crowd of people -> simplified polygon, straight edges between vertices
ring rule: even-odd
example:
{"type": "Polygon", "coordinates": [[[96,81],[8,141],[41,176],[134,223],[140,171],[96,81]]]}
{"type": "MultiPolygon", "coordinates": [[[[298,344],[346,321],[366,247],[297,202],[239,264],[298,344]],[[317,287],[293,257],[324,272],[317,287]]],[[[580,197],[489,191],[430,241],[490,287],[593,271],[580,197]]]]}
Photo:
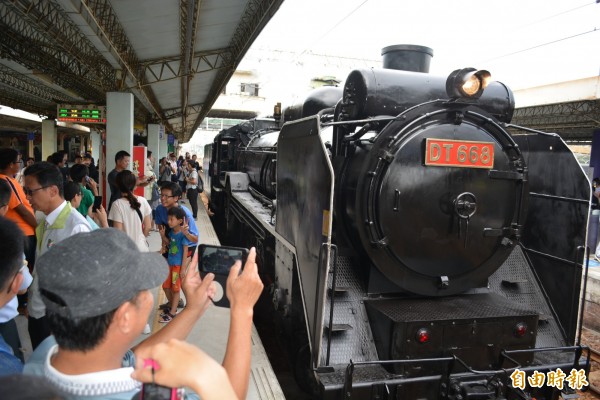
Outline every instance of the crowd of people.
{"type": "Polygon", "coordinates": [[[122,150],[115,155],[115,169],[108,174],[111,195],[106,210],[98,201],[98,172],[91,157],[85,153],[68,169],[66,153],[57,152],[43,162],[26,161],[24,166],[18,151],[8,148],[0,148],[0,275],[0,381],[9,382],[23,381],[20,375],[24,374],[34,382],[28,390],[40,387],[58,394],[58,398],[107,399],[130,399],[141,390],[141,382],[191,388],[204,399],[245,398],[249,379],[253,307],[263,288],[255,262],[255,250],[251,251],[242,273],[240,261],[231,268],[226,291],[231,306],[229,335],[225,357],[221,366],[199,349],[184,341],[212,301],[215,291],[212,273],[200,278],[195,250],[199,240],[197,225],[198,196],[202,191],[202,182],[196,157],[175,158],[175,153],[160,161],[158,174],[154,173],[152,155],[149,151],[144,175],[140,177],[129,171],[130,155],[122,150]],[[151,333],[148,320],[154,306],[152,289],[162,286],[168,302],[159,306],[162,328],[134,346],[140,335],[151,333]],[[25,361],[15,321],[20,309],[26,316],[33,354],[25,361]],[[147,238],[153,229],[160,233],[161,251],[150,251],[147,238]],[[144,187],[144,196],[133,194],[137,187],[144,187]],[[189,200],[192,212],[183,204],[189,200]]]}

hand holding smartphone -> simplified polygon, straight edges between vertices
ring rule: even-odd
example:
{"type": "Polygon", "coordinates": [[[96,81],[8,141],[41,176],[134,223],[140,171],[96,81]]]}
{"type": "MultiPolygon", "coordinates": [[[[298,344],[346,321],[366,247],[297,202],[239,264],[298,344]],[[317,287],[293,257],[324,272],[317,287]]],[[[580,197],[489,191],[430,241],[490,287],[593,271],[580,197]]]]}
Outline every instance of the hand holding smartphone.
{"type": "Polygon", "coordinates": [[[198,246],[198,263],[199,271],[202,277],[209,273],[213,273],[215,276],[214,282],[218,283],[222,288],[222,297],[213,299],[213,303],[217,306],[222,307],[230,307],[226,294],[227,279],[231,268],[237,260],[241,261],[243,267],[247,259],[249,253],[249,249],[236,247],[218,246],[202,244],[198,246]]]}
{"type": "Polygon", "coordinates": [[[94,202],[93,204],[92,211],[94,212],[99,209],[102,203],[103,196],[95,196],[94,202]]]}

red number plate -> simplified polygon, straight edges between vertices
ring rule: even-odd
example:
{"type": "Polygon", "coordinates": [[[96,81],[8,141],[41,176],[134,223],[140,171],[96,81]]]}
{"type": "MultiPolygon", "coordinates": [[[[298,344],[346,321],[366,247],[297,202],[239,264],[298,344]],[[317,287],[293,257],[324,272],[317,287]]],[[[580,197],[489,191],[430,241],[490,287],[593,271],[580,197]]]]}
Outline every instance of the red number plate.
{"type": "Polygon", "coordinates": [[[425,161],[425,165],[430,166],[447,166],[477,168],[485,168],[489,169],[493,168],[494,158],[494,144],[486,142],[465,141],[459,140],[447,140],[428,138],[426,140],[425,161]]]}

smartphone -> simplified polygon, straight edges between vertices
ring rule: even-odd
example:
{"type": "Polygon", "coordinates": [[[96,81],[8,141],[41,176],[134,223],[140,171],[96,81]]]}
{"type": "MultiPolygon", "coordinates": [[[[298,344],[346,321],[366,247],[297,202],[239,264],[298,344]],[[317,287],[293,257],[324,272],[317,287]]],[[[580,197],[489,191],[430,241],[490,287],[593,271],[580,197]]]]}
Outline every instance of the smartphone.
{"type": "Polygon", "coordinates": [[[235,261],[240,260],[243,266],[248,256],[249,250],[245,248],[231,247],[201,244],[198,246],[199,256],[198,254],[200,272],[213,273],[216,275],[224,275],[228,276],[229,272],[235,261]]]}
{"type": "Polygon", "coordinates": [[[93,204],[92,211],[95,211],[99,209],[102,203],[103,196],[95,196],[94,202],[93,204]]]}
{"type": "Polygon", "coordinates": [[[198,255],[198,263],[199,271],[202,277],[209,273],[215,274],[214,282],[217,287],[217,293],[212,300],[215,305],[219,307],[224,307],[228,308],[230,304],[226,293],[227,279],[231,268],[238,259],[242,262],[242,268],[245,263],[249,254],[249,250],[244,248],[210,245],[200,244],[197,249],[198,255]]]}
{"type": "Polygon", "coordinates": [[[184,399],[185,393],[183,388],[172,388],[149,383],[144,383],[142,387],[140,398],[140,400],[180,400],[184,399]]]}

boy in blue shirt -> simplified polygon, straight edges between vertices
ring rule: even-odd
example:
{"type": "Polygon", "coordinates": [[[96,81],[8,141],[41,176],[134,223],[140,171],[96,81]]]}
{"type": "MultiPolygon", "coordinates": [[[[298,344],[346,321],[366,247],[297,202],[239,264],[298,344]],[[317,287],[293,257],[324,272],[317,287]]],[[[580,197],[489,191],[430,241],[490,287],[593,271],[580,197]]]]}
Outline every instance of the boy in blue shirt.
{"type": "Polygon", "coordinates": [[[181,280],[185,275],[187,266],[189,262],[188,251],[188,242],[182,229],[186,215],[185,211],[179,207],[173,207],[168,210],[168,225],[170,229],[169,234],[165,233],[165,228],[161,225],[159,229],[163,242],[168,242],[167,254],[167,260],[169,267],[169,274],[162,287],[167,297],[168,301],[160,318],[159,323],[168,323],[175,317],[180,297],[181,284],[181,280]]]}

